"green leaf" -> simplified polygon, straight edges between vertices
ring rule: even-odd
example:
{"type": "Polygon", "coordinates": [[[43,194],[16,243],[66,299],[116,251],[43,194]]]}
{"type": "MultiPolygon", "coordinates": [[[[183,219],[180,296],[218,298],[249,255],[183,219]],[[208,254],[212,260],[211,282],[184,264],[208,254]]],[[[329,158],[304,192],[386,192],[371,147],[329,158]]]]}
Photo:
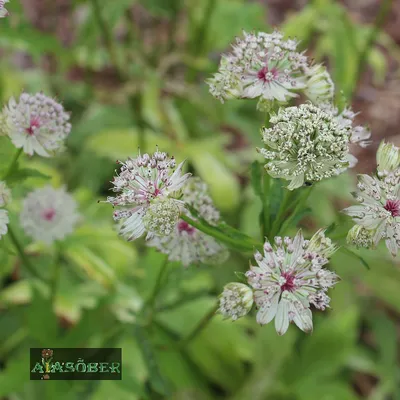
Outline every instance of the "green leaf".
{"type": "Polygon", "coordinates": [[[25,168],[21,168],[23,169],[17,169],[10,174],[7,178],[7,182],[11,185],[18,183],[20,183],[29,178],[38,178],[47,180],[52,178],[51,177],[35,169],[25,168]]]}
{"type": "Polygon", "coordinates": [[[260,197],[262,197],[263,193],[262,186],[262,167],[259,162],[255,161],[251,164],[251,180],[252,186],[256,195],[260,197]]]}

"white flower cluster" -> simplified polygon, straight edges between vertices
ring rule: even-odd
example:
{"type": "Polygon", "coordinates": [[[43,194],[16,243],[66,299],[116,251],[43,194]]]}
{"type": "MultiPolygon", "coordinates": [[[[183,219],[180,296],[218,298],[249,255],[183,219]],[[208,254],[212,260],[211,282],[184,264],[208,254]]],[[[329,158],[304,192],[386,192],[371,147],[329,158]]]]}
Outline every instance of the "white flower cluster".
{"type": "Polygon", "coordinates": [[[0,0],[0,18],[8,17],[9,13],[5,7],[5,4],[9,2],[9,0],[0,0]]]}
{"type": "Polygon", "coordinates": [[[348,243],[361,247],[374,248],[381,240],[385,241],[387,247],[393,256],[396,256],[400,245],[400,149],[390,144],[382,143],[377,154],[378,173],[376,177],[372,177],[364,174],[358,176],[357,192],[354,195],[355,199],[361,204],[348,207],[342,211],[353,218],[357,225],[350,230],[348,237],[348,243]]]}
{"type": "Polygon", "coordinates": [[[230,318],[234,321],[241,317],[245,316],[251,309],[253,304],[253,290],[244,284],[240,283],[230,283],[225,285],[224,289],[222,293],[219,297],[219,305],[218,312],[226,319],[230,318]]]}
{"type": "Polygon", "coordinates": [[[2,133],[6,133],[17,148],[22,148],[24,152],[30,155],[37,154],[44,157],[48,157],[53,155],[62,149],[64,142],[71,130],[71,125],[69,122],[69,116],[64,110],[63,106],[52,99],[41,93],[31,95],[23,92],[18,101],[11,97],[7,106],[4,107],[1,119],[4,125],[2,128],[2,133]]]}
{"type": "MultiPolygon", "coordinates": [[[[179,261],[186,267],[192,264],[201,262],[208,263],[223,263],[229,255],[224,246],[220,245],[214,238],[203,233],[180,218],[175,224],[174,228],[170,234],[162,236],[156,235],[151,238],[147,243],[150,247],[155,247],[161,252],[168,255],[169,261],[179,261]]],[[[199,178],[190,178],[183,187],[181,200],[195,209],[204,220],[213,225],[219,221],[220,215],[216,209],[209,194],[207,185],[199,178]]],[[[185,214],[195,219],[188,210],[183,210],[185,214]]]]}
{"type": "Polygon", "coordinates": [[[271,128],[263,128],[262,132],[265,148],[257,150],[269,161],[265,166],[268,173],[275,178],[281,178],[291,181],[287,188],[292,190],[301,186],[306,182],[314,182],[337,175],[348,166],[347,158],[349,150],[350,127],[339,125],[332,115],[311,104],[303,104],[298,107],[281,108],[278,113],[270,117],[271,128]]]}
{"type": "Polygon", "coordinates": [[[262,325],[269,323],[275,317],[275,327],[278,334],[283,336],[292,321],[304,332],[312,332],[313,326],[310,305],[314,305],[317,309],[324,310],[329,307],[330,299],[326,293],[339,279],[337,275],[323,267],[328,263],[328,259],[336,250],[330,239],[326,238],[323,231],[318,231],[309,241],[304,239],[300,230],[293,240],[288,237],[276,237],[274,247],[267,241],[264,245],[264,255],[256,251],[255,258],[258,266],[250,266],[250,270],[246,274],[249,283],[254,290],[254,299],[258,309],[256,320],[262,325]]]}
{"type": "Polygon", "coordinates": [[[232,98],[259,98],[263,100],[269,100],[285,101],[298,95],[294,92],[306,87],[306,78],[304,72],[308,65],[306,56],[296,51],[298,41],[290,39],[285,40],[280,32],[276,31],[271,34],[261,32],[255,33],[249,33],[243,32],[243,38],[237,38],[236,43],[232,45],[233,49],[231,54],[223,55],[218,72],[213,78],[207,80],[212,95],[221,101],[232,98]]]}
{"type": "Polygon", "coordinates": [[[191,174],[182,175],[183,161],[175,170],[176,164],[175,159],[168,157],[166,153],[157,151],[151,155],[146,153],[133,159],[129,159],[125,162],[118,162],[122,165],[119,175],[115,176],[113,182],[113,191],[119,194],[115,197],[108,197],[106,201],[114,206],[121,206],[125,209],[114,211],[114,220],[124,220],[120,228],[120,234],[130,240],[134,240],[140,237],[147,231],[147,239],[151,238],[154,234],[161,235],[169,235],[178,221],[183,202],[176,199],[180,190],[191,174]]]}
{"type": "MultiPolygon", "coordinates": [[[[0,182],[0,207],[3,207],[7,205],[11,200],[11,192],[9,188],[7,186],[5,182],[1,181],[0,182]]],[[[0,209],[0,238],[6,234],[7,234],[9,221],[8,211],[3,209],[0,209]]]]}
{"type": "Polygon", "coordinates": [[[61,240],[73,232],[80,217],[77,211],[77,204],[73,197],[64,188],[55,189],[49,185],[45,187],[37,189],[27,195],[24,200],[22,210],[20,216],[20,223],[26,234],[36,241],[40,241],[49,245],[57,240],[61,240]]]}

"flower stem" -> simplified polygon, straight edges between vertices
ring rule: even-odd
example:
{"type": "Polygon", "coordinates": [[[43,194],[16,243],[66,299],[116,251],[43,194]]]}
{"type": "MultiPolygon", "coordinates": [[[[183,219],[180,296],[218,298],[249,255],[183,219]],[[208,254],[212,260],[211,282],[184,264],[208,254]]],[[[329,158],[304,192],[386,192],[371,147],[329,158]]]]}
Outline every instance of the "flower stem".
{"type": "Polygon", "coordinates": [[[40,275],[35,269],[32,265],[29,259],[26,255],[12,228],[11,229],[11,225],[8,225],[8,234],[16,249],[22,262],[26,268],[28,270],[29,270],[32,275],[39,279],[44,280],[44,278],[40,276],[40,275]]]}
{"type": "Polygon", "coordinates": [[[290,201],[293,196],[293,191],[286,189],[283,199],[274,222],[272,225],[271,231],[269,237],[270,240],[274,240],[272,239],[277,235],[280,230],[282,222],[283,217],[287,211],[287,207],[290,201]]]}
{"type": "Polygon", "coordinates": [[[152,293],[148,300],[147,299],[146,305],[148,305],[149,309],[149,315],[147,325],[151,325],[154,316],[155,308],[155,302],[158,294],[161,288],[163,280],[163,278],[167,269],[168,261],[168,256],[166,256],[160,268],[154,288],[152,293]]]}
{"type": "Polygon", "coordinates": [[[354,81],[354,85],[353,85],[350,98],[353,97],[357,84],[361,79],[366,66],[367,58],[376,40],[378,34],[385,21],[388,14],[392,7],[393,0],[383,0],[380,7],[377,15],[375,19],[374,24],[369,36],[366,41],[365,45],[361,52],[358,60],[358,64],[354,81]]]}
{"type": "Polygon", "coordinates": [[[19,148],[21,149],[18,149],[14,156],[14,157],[10,165],[2,179],[5,180],[10,176],[17,164],[19,158],[23,151],[23,148],[19,148]]]}
{"type": "Polygon", "coordinates": [[[215,315],[218,309],[218,304],[217,304],[213,306],[213,307],[200,321],[190,333],[183,339],[179,342],[179,347],[184,347],[188,345],[200,332],[204,330],[210,322],[215,315]]]}
{"type": "Polygon", "coordinates": [[[56,254],[54,262],[53,270],[53,274],[51,282],[51,303],[54,305],[56,297],[58,286],[60,274],[61,254],[61,248],[57,247],[56,254]]]}

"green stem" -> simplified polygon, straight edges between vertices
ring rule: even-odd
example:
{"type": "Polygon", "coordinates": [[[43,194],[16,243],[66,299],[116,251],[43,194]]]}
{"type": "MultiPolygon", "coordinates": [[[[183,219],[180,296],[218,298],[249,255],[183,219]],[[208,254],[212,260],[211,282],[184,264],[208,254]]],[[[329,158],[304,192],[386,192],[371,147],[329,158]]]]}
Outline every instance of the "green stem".
{"type": "Polygon", "coordinates": [[[309,188],[305,189],[304,193],[302,194],[301,194],[296,206],[291,214],[284,222],[278,231],[277,234],[281,233],[285,233],[287,229],[290,225],[298,213],[305,205],[315,185],[315,184],[309,188]]]}
{"type": "Polygon", "coordinates": [[[44,280],[44,278],[40,276],[40,275],[35,269],[32,265],[29,259],[26,255],[14,232],[11,226],[12,225],[8,225],[8,234],[16,249],[22,262],[26,268],[28,270],[29,270],[32,275],[39,279],[44,280]]]}
{"type": "Polygon", "coordinates": [[[286,189],[283,200],[278,211],[278,213],[272,226],[271,233],[270,231],[269,239],[272,240],[278,233],[281,227],[283,217],[287,211],[287,207],[290,201],[293,196],[293,191],[286,189]]]}
{"type": "Polygon", "coordinates": [[[53,274],[51,282],[51,303],[54,305],[56,297],[58,286],[61,268],[60,269],[61,259],[61,248],[57,248],[56,252],[57,250],[56,256],[54,262],[53,270],[53,274]]]}
{"type": "Polygon", "coordinates": [[[210,322],[214,316],[215,316],[218,309],[218,305],[215,305],[200,321],[195,327],[186,337],[186,338],[182,339],[179,344],[180,347],[184,347],[188,345],[198,334],[204,330],[210,322]]]}
{"type": "Polygon", "coordinates": [[[383,25],[390,10],[391,9],[393,0],[383,0],[377,15],[374,22],[373,28],[370,33],[369,37],[367,39],[364,47],[360,53],[356,74],[354,81],[354,85],[352,89],[350,98],[353,97],[357,84],[361,79],[367,63],[367,58],[375,42],[380,29],[383,25]]]}
{"type": "Polygon", "coordinates": [[[149,314],[148,321],[147,325],[151,325],[154,316],[155,308],[155,303],[160,290],[162,286],[163,278],[167,269],[168,263],[168,255],[164,260],[160,268],[155,285],[153,289],[153,291],[146,303],[149,307],[149,314]]]}
{"type": "Polygon", "coordinates": [[[269,193],[271,177],[266,173],[264,173],[263,178],[263,234],[262,241],[263,239],[263,242],[268,235],[269,230],[270,232],[270,197],[269,193]]]}
{"type": "Polygon", "coordinates": [[[122,77],[124,77],[124,72],[120,66],[118,60],[118,58],[112,33],[107,24],[102,14],[100,5],[98,0],[91,0],[95,18],[102,34],[103,40],[109,54],[112,63],[122,77]]]}
{"type": "Polygon", "coordinates": [[[5,180],[9,177],[15,168],[18,162],[18,160],[23,151],[23,148],[19,148],[21,149],[18,149],[14,156],[14,157],[10,165],[2,179],[5,180]]]}

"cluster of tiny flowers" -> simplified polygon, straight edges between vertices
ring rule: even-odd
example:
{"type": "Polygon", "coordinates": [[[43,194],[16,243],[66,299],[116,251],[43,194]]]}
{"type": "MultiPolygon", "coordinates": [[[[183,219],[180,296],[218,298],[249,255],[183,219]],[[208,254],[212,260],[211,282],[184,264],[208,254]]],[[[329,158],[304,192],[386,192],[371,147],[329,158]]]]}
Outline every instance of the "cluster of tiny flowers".
{"type": "Polygon", "coordinates": [[[340,126],[332,115],[311,104],[303,104],[298,107],[281,108],[278,113],[270,118],[271,128],[262,128],[262,132],[265,148],[257,150],[269,161],[265,166],[266,170],[272,177],[285,179],[290,181],[288,189],[292,190],[301,186],[306,182],[314,182],[337,175],[348,166],[347,158],[349,150],[349,126],[340,126]]]}
{"type": "Polygon", "coordinates": [[[123,220],[119,233],[129,240],[134,240],[140,237],[147,231],[147,239],[151,238],[154,234],[161,235],[169,235],[178,221],[183,202],[175,198],[186,181],[191,174],[182,175],[183,161],[175,170],[176,164],[175,159],[168,157],[166,153],[158,151],[151,155],[146,153],[135,158],[130,158],[124,162],[117,162],[122,165],[119,174],[114,177],[112,190],[119,194],[115,197],[108,197],[106,201],[114,206],[121,206],[125,209],[114,211],[114,219],[118,221],[123,220]]]}
{"type": "Polygon", "coordinates": [[[348,242],[357,246],[370,247],[374,248],[381,240],[385,240],[386,246],[393,256],[396,256],[400,245],[400,173],[399,162],[400,158],[399,149],[394,146],[385,144],[381,145],[377,154],[378,173],[376,177],[372,177],[364,174],[358,176],[357,192],[353,194],[355,198],[360,204],[349,207],[342,211],[350,216],[357,225],[349,232],[348,238],[348,242]],[[358,225],[365,229],[357,228],[358,225]]]}
{"type": "MultiPolygon", "coordinates": [[[[0,207],[3,207],[7,205],[11,200],[11,192],[9,188],[7,187],[5,182],[0,181],[0,207]]],[[[0,209],[0,238],[6,234],[7,234],[8,230],[9,219],[7,210],[0,209]]]]}
{"type": "Polygon", "coordinates": [[[41,93],[31,95],[24,92],[17,101],[12,97],[7,106],[5,106],[2,112],[2,121],[5,125],[2,129],[3,133],[6,133],[17,148],[22,148],[24,152],[30,155],[37,154],[44,157],[52,156],[63,148],[64,142],[71,130],[71,125],[69,122],[69,116],[64,110],[63,106],[52,99],[41,93]]]}
{"type": "Polygon", "coordinates": [[[290,39],[285,40],[280,32],[275,31],[271,34],[261,32],[255,33],[249,33],[243,32],[243,38],[237,38],[236,43],[232,45],[233,49],[231,53],[223,56],[218,73],[212,78],[207,80],[212,95],[223,102],[225,99],[236,98],[259,98],[270,101],[275,100],[283,102],[298,95],[293,91],[306,88],[304,71],[308,64],[306,56],[296,51],[298,41],[290,39]]]}
{"type": "Polygon", "coordinates": [[[36,241],[44,242],[49,245],[56,240],[61,240],[73,232],[80,217],[77,211],[77,204],[73,197],[63,188],[55,189],[49,185],[29,193],[23,202],[22,210],[20,216],[20,222],[26,234],[36,241]]]}
{"type": "Polygon", "coordinates": [[[309,241],[304,239],[300,230],[294,239],[287,237],[276,237],[274,247],[267,241],[264,245],[264,255],[256,251],[255,258],[258,266],[250,266],[250,270],[246,274],[249,283],[254,290],[254,299],[258,309],[256,320],[262,325],[267,324],[275,317],[275,327],[278,334],[283,336],[292,321],[304,332],[312,332],[313,326],[310,305],[314,305],[317,309],[324,310],[329,307],[330,299],[325,292],[339,280],[338,275],[322,267],[328,263],[328,259],[336,250],[336,246],[325,236],[323,231],[318,231],[309,241]]]}
{"type": "MultiPolygon", "coordinates": [[[[340,127],[347,128],[350,136],[350,144],[355,144],[363,148],[365,148],[371,144],[371,131],[367,127],[358,125],[354,127],[354,120],[357,114],[353,112],[351,108],[346,108],[341,112],[331,103],[326,102],[318,105],[319,107],[325,111],[333,116],[340,127]]],[[[355,166],[358,161],[356,157],[352,154],[348,154],[349,167],[351,168],[355,166]]]]}
{"type": "Polygon", "coordinates": [[[307,78],[308,78],[306,86],[304,90],[304,94],[315,104],[317,104],[329,102],[329,103],[333,101],[335,91],[334,84],[327,69],[322,64],[318,64],[306,69],[305,73],[307,78]]]}
{"type": "Polygon", "coordinates": [[[9,0],[0,0],[0,18],[8,17],[9,13],[5,7],[5,4],[9,2],[9,0]]]}
{"type": "Polygon", "coordinates": [[[244,284],[240,283],[230,283],[225,285],[222,293],[219,297],[219,305],[218,312],[226,319],[231,319],[234,321],[241,317],[245,316],[251,309],[253,304],[253,292],[251,288],[244,284]]]}
{"type": "MultiPolygon", "coordinates": [[[[148,246],[157,248],[161,252],[168,255],[169,261],[179,261],[186,267],[192,264],[201,262],[218,263],[224,262],[228,256],[226,248],[219,244],[214,238],[203,233],[180,218],[175,224],[172,233],[167,236],[155,235],[147,242],[148,246]]],[[[186,204],[194,208],[201,217],[214,226],[219,221],[220,215],[208,193],[208,187],[201,179],[196,177],[188,180],[183,187],[181,200],[186,204]]],[[[194,219],[190,212],[185,209],[184,213],[194,219]]]]}

